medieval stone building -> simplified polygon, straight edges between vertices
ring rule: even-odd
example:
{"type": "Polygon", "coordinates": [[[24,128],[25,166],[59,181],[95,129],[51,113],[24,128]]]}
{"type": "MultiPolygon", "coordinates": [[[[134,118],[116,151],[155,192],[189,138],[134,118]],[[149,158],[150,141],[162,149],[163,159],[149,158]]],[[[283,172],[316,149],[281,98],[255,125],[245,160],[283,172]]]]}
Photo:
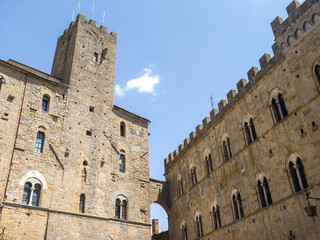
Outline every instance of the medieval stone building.
{"type": "Polygon", "coordinates": [[[275,37],[274,56],[264,54],[260,60],[261,69],[254,67],[248,72],[248,81],[242,78],[237,84],[238,92],[232,90],[227,94],[228,102],[224,100],[218,103],[219,108],[211,111],[210,118],[205,118],[202,125],[198,125],[196,129],[165,161],[165,175],[170,191],[170,207],[169,230],[170,240],[202,239],[320,239],[320,221],[315,212],[320,206],[320,133],[318,127],[320,120],[320,2],[316,0],[307,0],[301,5],[295,0],[287,7],[288,17],[285,21],[278,17],[271,23],[275,37]]]}
{"type": "Polygon", "coordinates": [[[320,206],[320,177],[319,173],[320,135],[318,127],[320,120],[320,0],[307,0],[301,6],[294,0],[287,8],[289,17],[284,21],[278,17],[271,24],[275,36],[274,57],[266,54],[260,59],[261,69],[254,67],[248,72],[248,80],[242,79],[237,84],[238,92],[232,90],[227,94],[228,102],[223,99],[204,121],[165,161],[165,183],[149,178],[148,120],[113,105],[116,43],[117,36],[113,31],[109,34],[104,26],[98,28],[93,20],[87,21],[81,13],[58,40],[51,75],[47,74],[12,60],[0,62],[0,212],[0,239],[150,239],[150,204],[156,202],[165,208],[169,218],[169,232],[159,233],[154,220],[153,239],[294,239],[320,239],[320,224],[316,212],[320,206]]]}
{"type": "Polygon", "coordinates": [[[1,206],[0,239],[150,239],[150,204],[161,200],[163,182],[149,179],[148,136],[148,120],[113,105],[116,46],[117,35],[113,32],[109,34],[104,26],[98,28],[93,20],[87,22],[84,15],[80,15],[58,39],[51,76],[12,60],[0,62],[0,184],[1,206]]]}

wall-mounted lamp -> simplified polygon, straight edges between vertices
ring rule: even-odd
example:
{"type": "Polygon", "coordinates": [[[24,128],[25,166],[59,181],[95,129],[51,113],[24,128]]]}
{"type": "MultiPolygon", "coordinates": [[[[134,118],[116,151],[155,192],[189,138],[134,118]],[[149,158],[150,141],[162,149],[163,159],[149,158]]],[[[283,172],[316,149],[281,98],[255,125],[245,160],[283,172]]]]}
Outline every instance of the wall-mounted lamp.
{"type": "Polygon", "coordinates": [[[306,195],[306,199],[308,203],[308,206],[304,208],[306,212],[309,217],[312,217],[317,215],[317,211],[316,206],[312,206],[309,201],[309,199],[316,200],[320,201],[320,198],[316,198],[310,197],[310,192],[307,192],[306,195]]]}

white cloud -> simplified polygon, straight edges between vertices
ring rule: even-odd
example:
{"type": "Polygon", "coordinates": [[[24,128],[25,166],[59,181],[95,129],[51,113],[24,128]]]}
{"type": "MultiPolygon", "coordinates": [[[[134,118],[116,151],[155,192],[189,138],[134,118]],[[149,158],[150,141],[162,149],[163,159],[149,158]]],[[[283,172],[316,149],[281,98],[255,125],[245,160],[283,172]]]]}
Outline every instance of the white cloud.
{"type": "Polygon", "coordinates": [[[127,82],[125,87],[121,88],[121,86],[119,85],[115,85],[115,91],[116,95],[123,97],[128,91],[132,90],[136,90],[140,93],[150,93],[155,95],[155,86],[159,83],[160,79],[161,78],[157,75],[153,74],[152,69],[148,68],[145,68],[144,71],[143,75],[137,78],[130,80],[127,82]]]}

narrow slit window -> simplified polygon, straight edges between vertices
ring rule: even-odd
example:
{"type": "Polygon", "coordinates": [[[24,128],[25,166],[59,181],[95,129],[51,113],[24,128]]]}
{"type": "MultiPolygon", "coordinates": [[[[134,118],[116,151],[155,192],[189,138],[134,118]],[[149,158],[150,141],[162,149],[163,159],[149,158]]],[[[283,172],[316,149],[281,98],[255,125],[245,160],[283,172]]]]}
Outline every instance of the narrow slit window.
{"type": "Polygon", "coordinates": [[[98,53],[96,52],[94,52],[94,61],[97,62],[98,62],[98,53]]]}
{"type": "Polygon", "coordinates": [[[80,196],[79,211],[81,213],[85,213],[85,194],[81,194],[80,196]]]}
{"type": "Polygon", "coordinates": [[[121,122],[120,125],[120,135],[123,137],[127,136],[126,135],[126,127],[124,122],[121,122]]]}

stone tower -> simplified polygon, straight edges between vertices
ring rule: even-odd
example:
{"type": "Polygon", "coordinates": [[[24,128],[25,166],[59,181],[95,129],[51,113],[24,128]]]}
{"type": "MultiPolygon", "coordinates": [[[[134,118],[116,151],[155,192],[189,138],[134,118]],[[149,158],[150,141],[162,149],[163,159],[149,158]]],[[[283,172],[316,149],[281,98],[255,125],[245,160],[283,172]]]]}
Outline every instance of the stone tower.
{"type": "Polygon", "coordinates": [[[113,105],[116,46],[116,34],[112,32],[108,34],[105,26],[98,28],[93,20],[87,21],[84,15],[79,14],[75,22],[71,22],[68,29],[58,39],[51,75],[42,72],[12,60],[5,62],[0,60],[0,107],[1,111],[0,130],[0,194],[2,198],[0,226],[0,237],[11,239],[150,239],[150,204],[155,201],[167,207],[167,197],[168,190],[166,184],[149,178],[148,133],[149,120],[113,105]]]}

